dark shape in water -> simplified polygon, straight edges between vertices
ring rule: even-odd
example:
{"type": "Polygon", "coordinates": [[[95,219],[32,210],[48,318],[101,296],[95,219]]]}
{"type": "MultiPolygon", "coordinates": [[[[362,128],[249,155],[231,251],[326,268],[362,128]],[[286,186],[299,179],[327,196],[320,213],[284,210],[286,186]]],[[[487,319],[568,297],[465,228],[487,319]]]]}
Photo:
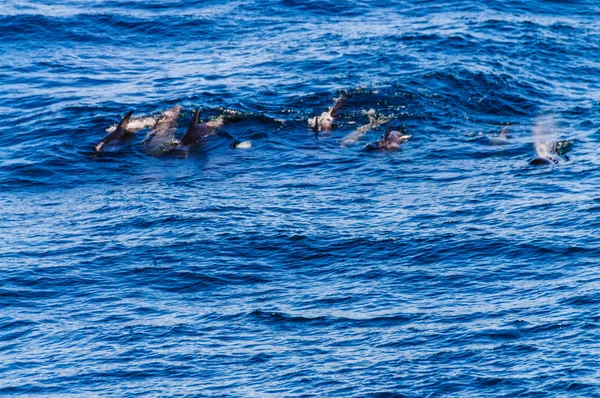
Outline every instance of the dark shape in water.
{"type": "Polygon", "coordinates": [[[545,157],[536,157],[529,161],[530,166],[531,165],[540,166],[546,166],[548,165],[553,166],[554,164],[558,164],[559,162],[557,159],[545,157]]]}

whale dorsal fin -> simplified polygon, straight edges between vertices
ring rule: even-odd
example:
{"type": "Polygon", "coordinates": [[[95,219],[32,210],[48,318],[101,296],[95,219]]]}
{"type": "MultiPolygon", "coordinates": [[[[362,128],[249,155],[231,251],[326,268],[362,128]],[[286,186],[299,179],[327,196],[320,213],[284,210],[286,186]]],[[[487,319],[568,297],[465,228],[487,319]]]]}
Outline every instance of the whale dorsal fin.
{"type": "Polygon", "coordinates": [[[117,128],[125,128],[127,123],[128,123],[133,111],[129,111],[121,120],[119,123],[117,128]]]}
{"type": "Polygon", "coordinates": [[[389,138],[391,131],[390,123],[388,123],[386,127],[386,133],[385,131],[384,141],[387,141],[389,138]]]}
{"type": "Polygon", "coordinates": [[[319,123],[318,116],[315,116],[313,130],[316,132],[314,133],[318,133],[319,129],[319,123]]]}
{"type": "Polygon", "coordinates": [[[197,108],[194,112],[194,114],[189,126],[188,131],[189,131],[194,128],[198,123],[199,125],[199,119],[201,111],[198,109],[197,108]]]}
{"type": "Polygon", "coordinates": [[[335,103],[331,109],[329,113],[331,117],[336,117],[339,112],[343,107],[345,103],[345,98],[343,97],[338,98],[335,103]]]}

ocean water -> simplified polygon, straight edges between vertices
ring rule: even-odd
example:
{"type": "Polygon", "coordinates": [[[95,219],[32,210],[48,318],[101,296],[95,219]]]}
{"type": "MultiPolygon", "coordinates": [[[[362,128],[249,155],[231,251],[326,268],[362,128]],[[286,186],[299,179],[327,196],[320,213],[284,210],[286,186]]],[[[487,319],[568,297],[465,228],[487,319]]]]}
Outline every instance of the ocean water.
{"type": "Polygon", "coordinates": [[[600,158],[600,3],[594,0],[364,1],[241,0],[237,1],[3,0],[0,4],[0,346],[0,394],[38,396],[228,396],[251,397],[524,396],[600,396],[600,158]],[[149,128],[103,153],[93,154],[94,146],[129,109],[135,117],[154,118],[175,105],[183,106],[175,136],[182,136],[195,108],[201,108],[203,120],[226,120],[226,124],[189,153],[149,153],[143,144],[149,128]],[[369,110],[413,137],[397,151],[370,151],[364,146],[382,136],[386,124],[372,125],[355,143],[343,144],[344,138],[369,122],[369,110]],[[552,167],[530,167],[537,131],[568,144],[568,159],[552,167]],[[307,120],[329,109],[339,97],[347,98],[334,129],[315,135],[307,120]],[[229,148],[233,138],[253,143],[250,149],[229,148]]]}

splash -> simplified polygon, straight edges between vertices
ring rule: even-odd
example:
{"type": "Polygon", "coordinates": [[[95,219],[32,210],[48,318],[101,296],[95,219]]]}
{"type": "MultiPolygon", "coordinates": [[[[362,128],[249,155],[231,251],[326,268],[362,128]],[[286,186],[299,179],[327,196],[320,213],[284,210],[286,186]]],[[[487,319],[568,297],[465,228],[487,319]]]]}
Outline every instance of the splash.
{"type": "MultiPolygon", "coordinates": [[[[146,116],[148,117],[143,117],[131,118],[129,122],[126,127],[127,131],[136,132],[144,129],[153,127],[157,121],[154,117],[150,117],[146,116]]],[[[113,124],[106,129],[107,132],[110,133],[116,130],[118,124],[113,124]]]]}
{"type": "Polygon", "coordinates": [[[222,114],[213,119],[204,123],[211,130],[222,128],[226,124],[234,121],[238,121],[244,119],[244,117],[248,117],[244,113],[236,110],[224,109],[222,114]]]}
{"type": "Polygon", "coordinates": [[[544,116],[537,120],[533,128],[534,147],[537,155],[542,158],[549,158],[556,154],[556,146],[558,135],[558,129],[555,121],[552,116],[544,116]]]}
{"type": "MultiPolygon", "coordinates": [[[[160,123],[168,123],[172,120],[178,118],[181,111],[183,107],[177,105],[172,108],[168,110],[163,111],[157,116],[141,116],[130,119],[126,127],[129,132],[137,132],[144,129],[151,128],[156,129],[160,123]]],[[[116,130],[118,124],[113,124],[106,129],[107,132],[110,133],[116,130]]]]}
{"type": "Polygon", "coordinates": [[[225,115],[220,115],[215,118],[205,123],[207,127],[211,130],[217,129],[223,127],[225,124],[227,119],[225,115]]]}

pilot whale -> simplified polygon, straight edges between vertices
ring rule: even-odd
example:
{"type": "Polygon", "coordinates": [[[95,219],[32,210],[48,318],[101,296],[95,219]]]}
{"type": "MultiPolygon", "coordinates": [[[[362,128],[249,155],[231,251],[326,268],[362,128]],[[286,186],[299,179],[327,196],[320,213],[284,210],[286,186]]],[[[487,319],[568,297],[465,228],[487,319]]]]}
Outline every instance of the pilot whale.
{"type": "Polygon", "coordinates": [[[528,164],[537,166],[544,165],[548,165],[552,166],[560,163],[568,159],[565,154],[567,145],[573,142],[563,141],[561,143],[561,151],[557,150],[558,143],[557,139],[557,128],[551,116],[545,116],[539,119],[538,119],[533,129],[534,145],[535,151],[537,156],[530,160],[528,164]]]}
{"type": "Polygon", "coordinates": [[[167,111],[164,111],[152,130],[148,134],[144,142],[145,150],[151,155],[158,156],[175,148],[181,145],[181,142],[175,138],[175,132],[177,124],[182,108],[179,104],[167,111]]]}
{"type": "Polygon", "coordinates": [[[123,140],[128,135],[132,134],[130,130],[127,129],[127,125],[133,112],[134,111],[129,111],[121,120],[117,126],[116,129],[110,132],[103,137],[102,140],[95,145],[95,152],[100,152],[104,149],[106,145],[113,143],[117,143],[123,140]]]}
{"type": "Polygon", "coordinates": [[[201,123],[199,119],[200,117],[200,109],[194,111],[193,117],[190,123],[187,131],[180,141],[183,146],[193,146],[197,144],[204,138],[209,135],[210,135],[210,131],[208,127],[205,123],[201,123]]]}
{"type": "Polygon", "coordinates": [[[382,138],[378,141],[374,143],[366,145],[369,149],[390,150],[394,150],[398,149],[400,144],[407,142],[413,135],[406,135],[402,134],[402,132],[395,130],[392,131],[389,122],[386,127],[386,131],[382,138]]]}
{"type": "Polygon", "coordinates": [[[363,111],[364,114],[368,116],[369,122],[368,124],[359,127],[355,130],[344,137],[341,142],[341,146],[344,147],[355,144],[368,132],[372,130],[377,128],[390,120],[393,115],[387,116],[379,114],[372,108],[367,111],[363,111]]]}
{"type": "Polygon", "coordinates": [[[335,119],[346,102],[346,98],[343,96],[335,100],[336,101],[333,106],[319,116],[315,116],[314,119],[310,119],[309,123],[316,135],[320,131],[326,131],[330,129],[335,126],[335,119]]]}
{"type": "Polygon", "coordinates": [[[556,141],[552,141],[550,142],[537,142],[534,144],[535,146],[537,156],[530,160],[529,163],[531,165],[554,165],[558,164],[564,160],[556,151],[556,141]]]}

